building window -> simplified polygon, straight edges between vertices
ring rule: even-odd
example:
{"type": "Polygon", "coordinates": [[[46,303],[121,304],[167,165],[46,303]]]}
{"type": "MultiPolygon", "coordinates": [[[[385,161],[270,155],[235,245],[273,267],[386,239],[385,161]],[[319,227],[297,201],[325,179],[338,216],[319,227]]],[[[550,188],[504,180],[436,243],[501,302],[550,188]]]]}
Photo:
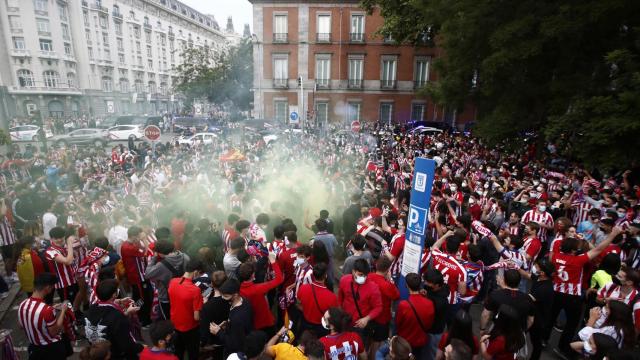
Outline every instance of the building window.
{"type": "Polygon", "coordinates": [[[288,82],[288,58],[285,54],[284,56],[280,55],[281,56],[274,57],[273,61],[274,65],[274,87],[286,87],[288,82]]]}
{"type": "Polygon", "coordinates": [[[88,27],[90,26],[88,13],[87,11],[83,11],[83,17],[85,26],[88,27]]]}
{"type": "Polygon", "coordinates": [[[348,86],[351,88],[361,88],[363,85],[363,68],[364,58],[349,58],[348,79],[348,86]]]}
{"type": "Polygon", "coordinates": [[[380,104],[379,119],[379,121],[384,124],[391,124],[393,119],[393,103],[386,103],[384,102],[380,104]]]}
{"type": "Polygon", "coordinates": [[[141,35],[140,28],[141,27],[135,26],[134,27],[134,35],[136,39],[139,39],[141,35]]]}
{"type": "Polygon", "coordinates": [[[107,29],[108,25],[107,18],[104,16],[100,16],[99,19],[99,23],[101,28],[106,29],[107,29]]]}
{"type": "Polygon", "coordinates": [[[76,87],[75,74],[73,73],[67,73],[67,84],[69,88],[74,88],[76,87]]]}
{"type": "Polygon", "coordinates": [[[102,86],[102,90],[106,92],[111,92],[112,90],[112,79],[109,77],[105,77],[107,76],[103,77],[101,82],[102,86]]]}
{"type": "Polygon", "coordinates": [[[14,49],[19,50],[23,50],[26,48],[24,38],[22,37],[13,37],[13,41],[14,49]]]}
{"type": "Polygon", "coordinates": [[[41,51],[53,51],[52,42],[53,41],[49,40],[40,39],[39,42],[41,51]]]}
{"type": "Polygon", "coordinates": [[[288,16],[285,14],[278,14],[274,16],[274,42],[287,42],[288,38],[288,16]]]}
{"type": "Polygon", "coordinates": [[[70,37],[69,28],[67,24],[61,24],[62,35],[64,40],[70,40],[70,37]]]}
{"type": "Polygon", "coordinates": [[[57,71],[48,70],[43,73],[44,83],[45,87],[50,88],[57,88],[59,84],[59,77],[57,71]]]}
{"type": "Polygon", "coordinates": [[[317,42],[331,42],[331,16],[328,14],[320,14],[317,18],[317,42]]]}
{"type": "Polygon", "coordinates": [[[383,58],[382,61],[381,71],[382,69],[381,78],[381,87],[383,88],[390,89],[395,88],[396,84],[396,80],[397,60],[396,58],[383,58]]]}
{"type": "Polygon", "coordinates": [[[121,36],[122,36],[122,24],[119,22],[115,22],[114,25],[116,35],[121,36]]]}
{"type": "Polygon", "coordinates": [[[90,30],[85,30],[85,36],[88,44],[91,44],[91,34],[90,30]]]}
{"type": "Polygon", "coordinates": [[[148,62],[148,67],[149,69],[153,69],[153,60],[149,59],[148,62]]]}
{"type": "Polygon", "coordinates": [[[327,123],[328,125],[328,103],[324,102],[318,102],[316,105],[316,122],[322,127],[324,127],[327,123]]]}
{"type": "Polygon", "coordinates": [[[151,58],[152,56],[152,50],[151,46],[147,46],[147,57],[151,58]]]}
{"type": "Polygon", "coordinates": [[[354,121],[360,121],[361,106],[361,102],[349,102],[348,104],[347,111],[348,111],[347,115],[347,119],[349,123],[353,122],[354,121]]]}
{"type": "Polygon", "coordinates": [[[102,36],[103,46],[108,47],[109,45],[109,37],[108,33],[102,33],[102,36]]]}
{"type": "Polygon", "coordinates": [[[135,87],[135,91],[138,93],[143,93],[144,91],[144,86],[142,82],[142,80],[136,80],[134,85],[135,87]]]}
{"type": "Polygon", "coordinates": [[[94,57],[93,50],[90,46],[88,49],[88,55],[90,60],[94,60],[94,57]]]}
{"type": "Polygon", "coordinates": [[[415,88],[421,88],[425,86],[428,80],[429,63],[427,59],[422,58],[416,60],[415,64],[414,83],[415,88]]]}
{"type": "Polygon", "coordinates": [[[275,121],[277,122],[288,123],[289,119],[288,108],[288,102],[286,101],[275,101],[274,104],[274,110],[275,121]]]}
{"type": "Polygon", "coordinates": [[[34,0],[34,8],[36,11],[40,11],[44,12],[48,11],[47,0],[34,0]]]}
{"type": "Polygon", "coordinates": [[[125,92],[129,92],[129,83],[127,79],[125,78],[120,78],[119,82],[119,86],[120,92],[127,93],[125,92]]]}
{"type": "Polygon", "coordinates": [[[33,74],[30,70],[22,69],[17,71],[18,83],[20,87],[34,87],[35,85],[33,74]]]}
{"type": "Polygon", "coordinates": [[[49,21],[45,19],[36,19],[38,33],[42,35],[43,34],[50,34],[50,32],[49,21]]]}
{"type": "Polygon", "coordinates": [[[149,93],[151,93],[153,94],[157,93],[156,83],[153,81],[149,81],[148,84],[149,93]]]}
{"type": "Polygon", "coordinates": [[[10,15],[9,18],[10,29],[21,29],[22,25],[21,26],[20,16],[14,15],[10,15]]]}
{"type": "Polygon", "coordinates": [[[352,14],[351,17],[350,40],[353,42],[364,42],[364,15],[360,14],[352,14]]]}
{"type": "Polygon", "coordinates": [[[117,38],[117,50],[121,52],[125,52],[124,51],[123,39],[119,38],[117,38]]]}
{"type": "Polygon", "coordinates": [[[414,121],[423,121],[424,119],[425,108],[425,104],[420,104],[414,103],[412,105],[411,120],[414,121]]]}
{"type": "Polygon", "coordinates": [[[118,58],[119,62],[120,65],[124,65],[125,63],[125,55],[123,54],[118,54],[118,58]]]}
{"type": "Polygon", "coordinates": [[[60,19],[65,22],[68,21],[67,12],[66,6],[58,4],[60,5],[58,7],[60,19]]]}
{"type": "Polygon", "coordinates": [[[316,84],[320,87],[329,87],[330,83],[330,57],[327,55],[323,55],[316,58],[316,84]]]}
{"type": "Polygon", "coordinates": [[[64,43],[64,47],[65,55],[72,56],[72,48],[70,43],[64,43]]]}

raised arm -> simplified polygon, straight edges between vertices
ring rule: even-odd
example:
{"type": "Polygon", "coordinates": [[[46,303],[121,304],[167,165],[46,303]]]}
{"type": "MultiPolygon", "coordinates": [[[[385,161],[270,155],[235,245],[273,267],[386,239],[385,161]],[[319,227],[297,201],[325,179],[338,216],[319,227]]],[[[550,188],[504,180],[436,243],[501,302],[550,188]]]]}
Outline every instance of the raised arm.
{"type": "Polygon", "coordinates": [[[616,226],[615,226],[605,240],[603,241],[594,248],[588,251],[587,255],[591,261],[593,259],[596,257],[609,246],[613,239],[623,232],[623,231],[620,227],[616,226]]]}

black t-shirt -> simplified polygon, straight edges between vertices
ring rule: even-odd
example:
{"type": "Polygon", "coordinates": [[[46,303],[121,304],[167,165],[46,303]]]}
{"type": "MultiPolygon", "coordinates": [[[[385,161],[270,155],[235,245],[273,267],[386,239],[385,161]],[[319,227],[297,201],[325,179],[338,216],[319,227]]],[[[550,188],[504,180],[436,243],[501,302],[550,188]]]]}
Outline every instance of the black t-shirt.
{"type": "Polygon", "coordinates": [[[535,314],[534,325],[542,329],[548,328],[548,325],[551,320],[552,306],[549,305],[553,303],[554,293],[552,280],[547,280],[537,281],[534,279],[530,293],[534,298],[535,314]]]}
{"type": "Polygon", "coordinates": [[[503,304],[509,305],[515,309],[521,322],[522,327],[525,331],[527,328],[527,317],[535,315],[535,307],[530,296],[517,290],[505,289],[499,289],[490,293],[484,305],[484,308],[494,313],[494,317],[498,312],[499,308],[503,304]]]}

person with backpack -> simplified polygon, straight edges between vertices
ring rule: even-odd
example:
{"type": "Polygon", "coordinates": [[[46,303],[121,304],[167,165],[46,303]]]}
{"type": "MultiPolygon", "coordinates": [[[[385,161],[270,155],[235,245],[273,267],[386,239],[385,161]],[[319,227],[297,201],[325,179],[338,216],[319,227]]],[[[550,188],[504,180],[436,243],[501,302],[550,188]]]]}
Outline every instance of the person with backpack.
{"type": "Polygon", "coordinates": [[[170,319],[170,305],[168,293],[168,286],[171,279],[176,277],[180,277],[184,272],[185,264],[190,260],[189,256],[183,253],[179,250],[175,250],[173,242],[165,240],[160,240],[155,245],[154,249],[155,255],[151,260],[145,271],[145,278],[154,284],[158,292],[159,311],[161,317],[165,320],[170,319]]]}

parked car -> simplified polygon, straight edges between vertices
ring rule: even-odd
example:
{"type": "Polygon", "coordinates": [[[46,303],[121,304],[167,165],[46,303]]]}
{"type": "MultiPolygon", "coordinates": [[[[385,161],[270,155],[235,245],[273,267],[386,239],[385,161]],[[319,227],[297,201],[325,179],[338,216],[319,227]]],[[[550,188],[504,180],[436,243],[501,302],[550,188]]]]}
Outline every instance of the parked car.
{"type": "Polygon", "coordinates": [[[177,140],[179,144],[184,145],[194,145],[202,143],[202,144],[209,145],[213,143],[217,137],[217,135],[213,133],[197,133],[191,136],[181,137],[180,136],[177,140]]]}
{"type": "Polygon", "coordinates": [[[430,135],[442,133],[444,131],[438,128],[422,126],[418,126],[408,132],[418,134],[426,134],[430,135]]]}
{"type": "Polygon", "coordinates": [[[136,140],[144,138],[144,127],[141,125],[118,125],[113,127],[112,127],[107,130],[109,139],[114,140],[127,140],[131,139],[136,140]]]}
{"type": "Polygon", "coordinates": [[[75,130],[63,135],[56,135],[51,139],[57,146],[80,145],[94,145],[97,147],[104,147],[109,141],[107,130],[95,128],[84,128],[82,129],[75,130]]]}
{"type": "Polygon", "coordinates": [[[143,128],[147,126],[152,125],[160,126],[163,120],[161,116],[150,116],[128,115],[123,115],[119,116],[111,116],[106,118],[102,121],[98,127],[106,129],[119,125],[141,125],[143,128]]]}
{"type": "MultiPolygon", "coordinates": [[[[31,125],[24,125],[15,127],[9,129],[10,136],[12,141],[39,141],[38,133],[41,129],[39,126],[31,125]]],[[[50,130],[45,130],[45,136],[50,139],[53,135],[50,130]]]]}

